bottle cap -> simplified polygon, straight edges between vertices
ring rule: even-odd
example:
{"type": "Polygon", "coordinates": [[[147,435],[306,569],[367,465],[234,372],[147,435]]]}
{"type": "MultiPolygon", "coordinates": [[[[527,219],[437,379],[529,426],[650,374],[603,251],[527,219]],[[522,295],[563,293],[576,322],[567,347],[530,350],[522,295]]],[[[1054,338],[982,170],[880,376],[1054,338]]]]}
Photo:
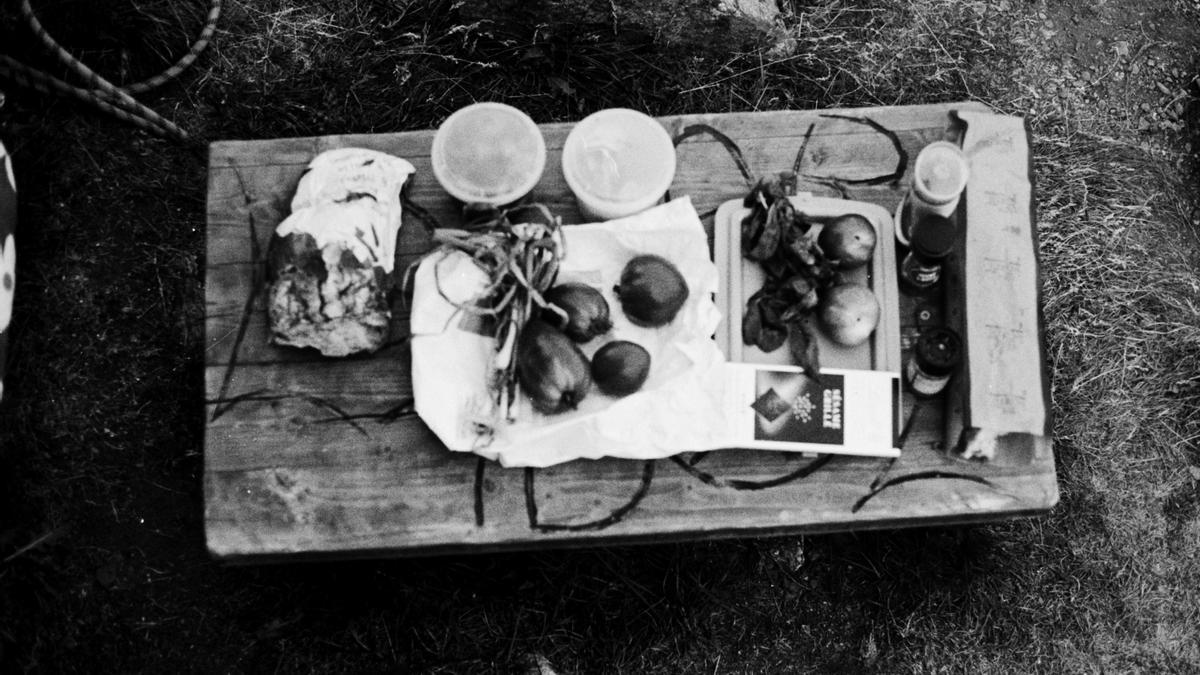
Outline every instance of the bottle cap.
{"type": "Polygon", "coordinates": [[[937,205],[955,202],[966,185],[969,177],[969,166],[966,156],[958,146],[947,141],[937,141],[924,147],[917,156],[914,165],[913,187],[918,196],[928,203],[937,205]]]}
{"type": "Polygon", "coordinates": [[[921,369],[932,376],[948,375],[953,371],[960,361],[962,352],[961,341],[957,333],[950,329],[942,327],[937,327],[922,332],[915,346],[915,356],[921,369]]]}
{"type": "Polygon", "coordinates": [[[952,253],[958,235],[955,223],[947,217],[934,214],[927,214],[917,221],[911,234],[911,248],[918,255],[926,259],[938,259],[943,258],[952,253]]]}

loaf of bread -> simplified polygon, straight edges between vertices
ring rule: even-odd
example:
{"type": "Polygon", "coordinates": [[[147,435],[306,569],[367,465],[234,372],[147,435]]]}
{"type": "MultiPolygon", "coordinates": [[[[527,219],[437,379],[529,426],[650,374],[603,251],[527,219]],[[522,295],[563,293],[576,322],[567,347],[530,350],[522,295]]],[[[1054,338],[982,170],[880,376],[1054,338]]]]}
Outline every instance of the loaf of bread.
{"type": "Polygon", "coordinates": [[[324,152],[313,159],[299,183],[291,204],[292,212],[276,228],[268,250],[268,310],[272,341],[278,345],[315,348],[329,357],[377,350],[387,341],[390,320],[389,279],[395,267],[396,241],[401,225],[400,191],[415,169],[408,161],[375,150],[345,148],[324,152]]]}

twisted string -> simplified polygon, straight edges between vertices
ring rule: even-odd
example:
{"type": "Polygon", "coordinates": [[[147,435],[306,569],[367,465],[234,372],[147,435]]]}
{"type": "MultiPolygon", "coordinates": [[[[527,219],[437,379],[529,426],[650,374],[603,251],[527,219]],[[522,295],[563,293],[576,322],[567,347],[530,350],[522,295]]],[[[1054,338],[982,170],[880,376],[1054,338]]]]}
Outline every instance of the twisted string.
{"type": "MultiPolygon", "coordinates": [[[[173,133],[166,128],[156,124],[148,119],[97,96],[89,91],[72,85],[57,78],[27,66],[7,56],[0,54],[0,73],[6,76],[16,84],[42,93],[64,95],[95,107],[123,121],[160,136],[171,137],[173,133]]],[[[175,128],[180,135],[174,138],[184,142],[188,140],[187,134],[175,128]]]]}
{"type": "Polygon", "coordinates": [[[211,0],[210,9],[202,29],[196,40],[185,54],[174,64],[159,74],[138,82],[127,85],[122,89],[131,94],[144,93],[161,86],[179,77],[200,55],[208,46],[215,32],[222,9],[221,0],[211,0]]]}
{"type": "Polygon", "coordinates": [[[185,55],[174,64],[159,74],[123,88],[114,85],[73,56],[50,36],[33,11],[30,0],[20,0],[20,11],[33,33],[52,54],[85,82],[86,87],[76,86],[25,65],[8,56],[0,55],[0,73],[20,85],[45,93],[65,95],[89,104],[126,122],[160,136],[184,143],[192,142],[187,133],[152,109],[135,100],[131,94],[146,92],[176,78],[193,63],[208,46],[215,32],[221,10],[221,0],[211,0],[210,10],[201,33],[185,55]]]}

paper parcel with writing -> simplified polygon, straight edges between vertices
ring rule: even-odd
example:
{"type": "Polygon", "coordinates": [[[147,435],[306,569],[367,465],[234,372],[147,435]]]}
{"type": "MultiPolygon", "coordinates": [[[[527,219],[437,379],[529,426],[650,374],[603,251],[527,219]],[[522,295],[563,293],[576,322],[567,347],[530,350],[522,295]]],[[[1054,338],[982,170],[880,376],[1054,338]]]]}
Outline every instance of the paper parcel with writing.
{"type": "MultiPolygon", "coordinates": [[[[558,281],[582,281],[600,290],[609,302],[614,330],[582,346],[589,359],[607,340],[624,339],[638,343],[650,352],[652,364],[648,380],[640,390],[623,398],[608,397],[594,388],[576,410],[551,416],[536,413],[524,396],[517,401],[515,422],[493,426],[493,433],[480,434],[478,422],[494,419],[487,377],[495,348],[493,339],[465,329],[464,314],[453,304],[467,302],[478,294],[484,283],[483,273],[462,253],[435,253],[424,260],[415,275],[412,314],[413,385],[417,412],[450,450],[473,452],[508,466],[547,466],[581,458],[618,457],[636,459],[664,458],[682,452],[734,447],[755,447],[894,456],[892,417],[885,413],[874,437],[859,438],[856,432],[814,443],[800,443],[805,426],[795,415],[806,406],[796,372],[782,378],[773,394],[788,401],[787,418],[776,401],[761,416],[752,406],[767,390],[756,391],[758,378],[752,365],[727,364],[713,337],[722,318],[713,299],[718,287],[718,270],[710,257],[706,234],[690,199],[685,197],[620,220],[563,227],[566,252],[558,281]],[[639,328],[626,319],[612,290],[629,258],[645,253],[659,254],[676,264],[689,285],[689,298],[672,324],[661,328],[639,328]],[[758,432],[755,418],[773,418],[758,432]]],[[[854,382],[870,381],[884,398],[891,395],[894,374],[852,370],[854,382]]],[[[831,402],[829,422],[838,421],[845,430],[855,417],[846,410],[835,421],[833,395],[813,391],[807,397],[831,402]]],[[[803,413],[824,423],[823,411],[815,408],[803,413]]],[[[835,403],[844,410],[845,393],[835,403]]]]}
{"type": "Polygon", "coordinates": [[[965,279],[966,339],[969,354],[968,407],[969,426],[993,436],[1012,432],[1048,436],[1048,391],[1042,351],[1036,225],[1031,215],[1032,185],[1030,180],[1029,147],[1023,118],[959,110],[957,116],[967,124],[962,146],[971,163],[971,179],[966,189],[968,227],[963,268],[980,272],[965,279]],[[974,308],[983,308],[976,317],[971,314],[974,308]]]}

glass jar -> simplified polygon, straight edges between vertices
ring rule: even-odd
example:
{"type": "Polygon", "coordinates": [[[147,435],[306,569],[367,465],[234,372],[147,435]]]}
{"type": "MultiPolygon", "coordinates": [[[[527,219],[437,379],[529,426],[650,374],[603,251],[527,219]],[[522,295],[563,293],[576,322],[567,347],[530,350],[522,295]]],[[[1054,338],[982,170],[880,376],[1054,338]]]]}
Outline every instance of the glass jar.
{"type": "Polygon", "coordinates": [[[957,333],[950,329],[938,326],[922,332],[906,365],[906,383],[913,394],[922,397],[935,396],[944,390],[961,360],[962,354],[961,341],[957,333]]]}
{"type": "Polygon", "coordinates": [[[903,259],[900,266],[900,278],[911,288],[921,290],[930,288],[940,280],[942,263],[953,251],[957,237],[957,226],[949,218],[934,214],[927,214],[916,223],[913,229],[909,251],[903,259]]]}

